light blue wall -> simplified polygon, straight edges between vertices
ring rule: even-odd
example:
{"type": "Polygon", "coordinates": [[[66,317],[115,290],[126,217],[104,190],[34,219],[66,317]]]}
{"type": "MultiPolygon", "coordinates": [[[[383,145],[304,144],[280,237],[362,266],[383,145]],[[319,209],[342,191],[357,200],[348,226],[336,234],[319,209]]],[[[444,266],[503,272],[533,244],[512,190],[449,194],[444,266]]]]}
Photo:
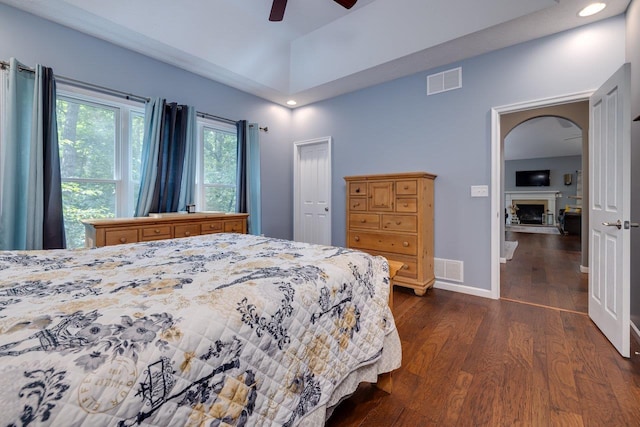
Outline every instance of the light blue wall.
{"type": "Polygon", "coordinates": [[[561,191],[562,197],[556,199],[556,211],[553,216],[557,217],[559,209],[563,208],[568,204],[573,205],[580,204],[575,199],[571,199],[567,196],[575,196],[577,188],[576,181],[576,171],[581,169],[582,156],[566,156],[562,157],[539,158],[505,161],[504,174],[505,174],[504,185],[505,191],[561,191]],[[527,170],[550,170],[550,187],[516,187],[515,182],[515,172],[527,170]],[[564,174],[572,174],[572,181],[571,185],[564,185],[564,174]]]}
{"type": "Polygon", "coordinates": [[[625,21],[623,15],[599,23],[480,56],[430,72],[462,66],[463,85],[461,89],[426,97],[426,73],[420,73],[295,110],[293,117],[293,140],[304,140],[327,135],[333,136],[333,244],[345,244],[345,186],[342,178],[346,175],[410,171],[427,171],[438,175],[435,186],[435,257],[464,261],[465,286],[489,290],[490,286],[490,198],[470,198],[470,185],[490,184],[491,171],[490,108],[595,89],[623,64],[625,47],[625,21]]]}
{"type": "Polygon", "coordinates": [[[266,235],[283,238],[292,238],[292,181],[291,114],[290,110],[259,98],[139,54],[42,19],[0,3],[0,59],[8,61],[11,56],[32,67],[38,63],[53,68],[55,74],[147,97],[162,96],[172,101],[196,106],[196,110],[236,120],[245,119],[270,128],[268,133],[260,132],[263,203],[263,230],[266,235]]]}

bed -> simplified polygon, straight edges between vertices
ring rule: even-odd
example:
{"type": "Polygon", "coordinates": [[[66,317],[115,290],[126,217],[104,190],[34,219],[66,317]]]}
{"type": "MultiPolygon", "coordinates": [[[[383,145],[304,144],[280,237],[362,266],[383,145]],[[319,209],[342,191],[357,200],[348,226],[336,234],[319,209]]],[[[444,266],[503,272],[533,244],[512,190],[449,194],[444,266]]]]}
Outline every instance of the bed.
{"type": "Polygon", "coordinates": [[[78,250],[0,252],[0,420],[4,425],[125,426],[270,426],[323,425],[332,408],[353,391],[361,381],[375,382],[378,375],[399,368],[401,359],[400,342],[388,304],[389,290],[388,265],[385,259],[342,248],[313,245],[256,236],[236,234],[216,234],[196,237],[78,250]]]}

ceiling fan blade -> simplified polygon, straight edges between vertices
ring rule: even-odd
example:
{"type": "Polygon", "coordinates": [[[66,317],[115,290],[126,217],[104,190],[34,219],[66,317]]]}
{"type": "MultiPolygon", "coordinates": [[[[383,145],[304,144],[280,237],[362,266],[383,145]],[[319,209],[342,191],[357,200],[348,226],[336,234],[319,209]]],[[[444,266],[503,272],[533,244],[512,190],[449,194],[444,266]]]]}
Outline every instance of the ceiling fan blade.
{"type": "Polygon", "coordinates": [[[284,16],[287,0],[274,0],[272,4],[271,13],[270,11],[269,21],[282,21],[284,16]]]}
{"type": "Polygon", "coordinates": [[[349,9],[353,7],[356,4],[357,0],[334,0],[334,1],[342,6],[347,9],[349,9]]]}

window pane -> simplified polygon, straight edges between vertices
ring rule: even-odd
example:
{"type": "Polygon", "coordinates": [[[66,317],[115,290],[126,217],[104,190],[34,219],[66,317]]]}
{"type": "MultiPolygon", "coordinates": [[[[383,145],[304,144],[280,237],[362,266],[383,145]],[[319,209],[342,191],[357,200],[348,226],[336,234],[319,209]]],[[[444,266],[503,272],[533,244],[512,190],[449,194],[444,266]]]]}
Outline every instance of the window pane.
{"type": "Polygon", "coordinates": [[[204,154],[204,162],[205,210],[219,210],[227,212],[235,211],[236,170],[237,164],[237,137],[235,133],[205,127],[203,144],[204,154]]]}
{"type": "Polygon", "coordinates": [[[116,183],[90,183],[62,181],[63,210],[67,243],[67,247],[71,248],[84,247],[84,226],[79,220],[86,219],[115,217],[116,201],[115,193],[116,189],[116,183]]]}
{"type": "Polygon", "coordinates": [[[57,100],[57,120],[59,136],[59,146],[62,178],[101,179],[114,179],[115,171],[116,117],[116,109],[68,100],[63,98],[57,100]]]}
{"type": "Polygon", "coordinates": [[[233,187],[205,186],[205,206],[204,210],[211,211],[233,212],[235,209],[235,186],[233,187]]]}

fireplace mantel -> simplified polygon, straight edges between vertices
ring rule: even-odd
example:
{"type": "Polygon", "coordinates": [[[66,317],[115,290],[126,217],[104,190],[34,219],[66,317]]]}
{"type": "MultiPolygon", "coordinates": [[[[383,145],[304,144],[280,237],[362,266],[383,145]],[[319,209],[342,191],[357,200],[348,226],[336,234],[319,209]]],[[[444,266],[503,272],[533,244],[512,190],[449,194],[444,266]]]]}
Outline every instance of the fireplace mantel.
{"type": "Polygon", "coordinates": [[[505,206],[508,215],[507,222],[509,225],[511,222],[511,210],[508,208],[513,205],[514,201],[519,202],[530,200],[542,200],[546,201],[548,210],[555,215],[557,215],[556,208],[556,199],[562,196],[561,195],[560,191],[505,191],[505,206]]]}

